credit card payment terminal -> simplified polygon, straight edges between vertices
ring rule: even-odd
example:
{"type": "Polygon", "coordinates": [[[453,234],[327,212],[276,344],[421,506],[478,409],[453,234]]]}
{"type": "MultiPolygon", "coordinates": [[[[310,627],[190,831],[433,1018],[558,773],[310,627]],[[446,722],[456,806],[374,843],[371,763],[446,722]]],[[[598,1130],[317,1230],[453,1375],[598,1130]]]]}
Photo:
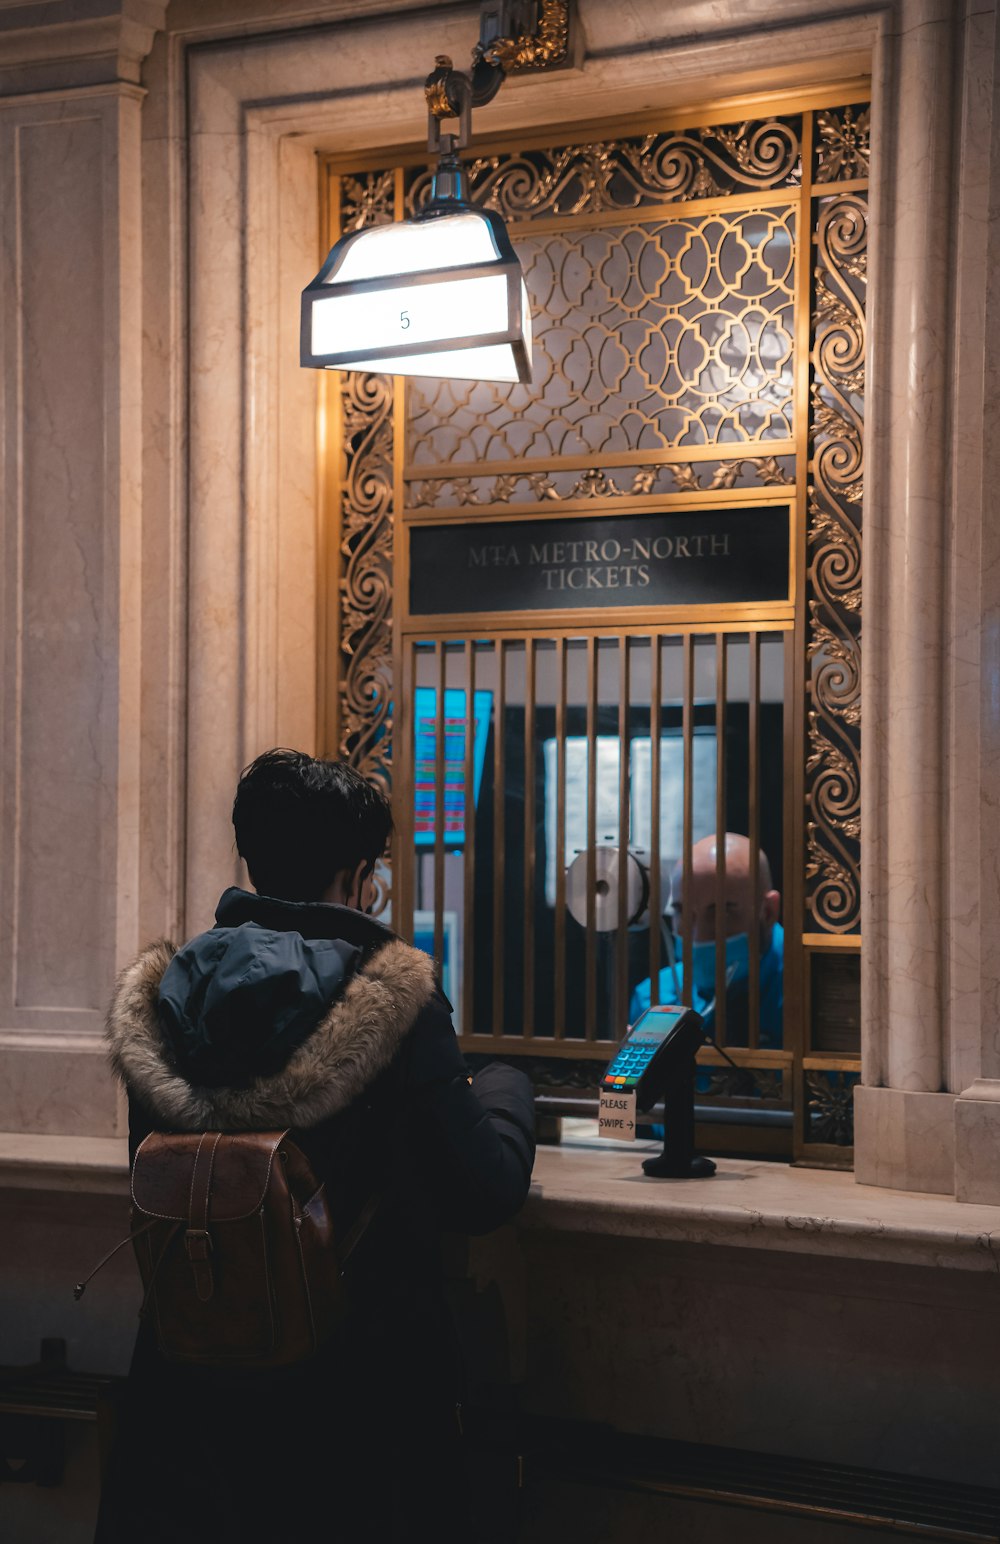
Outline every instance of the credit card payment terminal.
{"type": "Polygon", "coordinates": [[[647,1176],[677,1178],[705,1178],[715,1173],[715,1163],[694,1153],[694,1082],[696,1054],[706,1040],[702,1017],[693,1009],[679,1004],[649,1007],[631,1027],[601,1081],[602,1092],[636,1093],[636,1110],[647,1111],[662,1097],[664,1108],[664,1146],[662,1154],[644,1160],[642,1167],[647,1176]]]}
{"type": "Polygon", "coordinates": [[[645,1010],[631,1028],[603,1077],[602,1088],[635,1090],[637,1110],[649,1110],[664,1093],[671,1070],[691,1061],[705,1040],[701,1016],[693,1009],[681,1006],[657,1006],[645,1010]]]}

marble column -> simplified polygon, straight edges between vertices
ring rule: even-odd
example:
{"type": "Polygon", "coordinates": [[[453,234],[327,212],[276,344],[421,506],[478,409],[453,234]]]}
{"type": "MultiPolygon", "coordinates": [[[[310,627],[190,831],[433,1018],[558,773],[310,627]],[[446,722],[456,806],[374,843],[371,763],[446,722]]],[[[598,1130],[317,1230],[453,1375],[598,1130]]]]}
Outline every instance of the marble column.
{"type": "Polygon", "coordinates": [[[2,693],[0,707],[0,1130],[110,1136],[120,1129],[121,1114],[99,1035],[115,971],[137,947],[140,779],[141,351],[141,209],[139,68],[166,7],[143,3],[89,6],[79,27],[79,6],[57,3],[0,10],[0,404],[2,408],[2,693]]]}
{"type": "Polygon", "coordinates": [[[986,208],[994,69],[993,13],[947,0],[905,0],[885,24],[878,51],[874,95],[876,106],[872,377],[867,503],[864,678],[865,790],[863,1013],[864,1085],[856,1095],[858,1181],[942,1193],[956,1190],[956,1097],[981,1062],[987,977],[981,945],[980,843],[996,858],[997,840],[981,820],[980,729],[990,709],[980,695],[983,626],[978,557],[986,526],[982,481],[986,208]]]}
{"type": "MultiPolygon", "coordinates": [[[[953,909],[969,921],[955,942],[968,945],[952,963],[956,991],[973,997],[976,1011],[964,1015],[953,1048],[955,1103],[955,1194],[959,1200],[1000,1204],[1000,821],[1000,526],[995,513],[995,491],[1000,484],[1000,365],[995,344],[1000,333],[1000,114],[994,110],[988,131],[967,139],[963,182],[971,185],[967,222],[976,245],[977,267],[964,310],[962,335],[968,355],[956,371],[956,428],[961,456],[962,497],[955,507],[963,538],[962,565],[956,565],[956,598],[975,618],[974,635],[965,643],[967,718],[975,730],[954,747],[955,775],[969,779],[968,836],[956,854],[956,887],[960,896],[971,880],[976,904],[953,909]],[[975,414],[973,435],[966,430],[967,409],[975,414]]],[[[1000,32],[992,16],[979,16],[972,25],[966,65],[980,102],[995,104],[1000,72],[1000,32]]]]}

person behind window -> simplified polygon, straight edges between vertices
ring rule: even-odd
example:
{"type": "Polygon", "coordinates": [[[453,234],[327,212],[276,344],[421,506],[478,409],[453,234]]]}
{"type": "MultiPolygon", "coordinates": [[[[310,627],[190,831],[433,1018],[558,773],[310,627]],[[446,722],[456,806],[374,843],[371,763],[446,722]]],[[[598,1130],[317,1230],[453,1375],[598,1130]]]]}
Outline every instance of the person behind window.
{"type": "Polygon", "coordinates": [[[460,1435],[460,1358],[445,1302],[441,1231],[487,1232],[514,1216],[527,1194],[534,1155],[533,1094],[524,1073],[492,1063],[470,1080],[431,961],[372,918],[373,871],[392,829],[385,796],[347,765],[277,749],[258,758],[240,778],[233,813],[236,841],[257,893],[231,888],[221,897],[214,926],[177,950],[163,942],[150,946],[120,978],[107,1020],[112,1062],[128,1091],[130,1156],[151,1130],[290,1130],[327,1190],[340,1239],[378,1195],[379,1205],[344,1274],[351,1305],[346,1331],[305,1364],[255,1373],[166,1364],[147,1323],[140,1328],[98,1525],[97,1544],[197,1544],[316,1539],[467,1541],[471,1537],[460,1435]]]}
{"type": "MultiPolygon", "coordinates": [[[[709,1035],[715,1034],[716,963],[721,940],[724,952],[726,1044],[748,1045],[749,1015],[750,933],[756,929],[760,953],[760,1046],[774,1049],[782,1045],[783,983],[783,929],[779,921],[780,895],[773,887],[769,863],[763,851],[759,853],[755,888],[749,839],[741,834],[725,833],[724,915],[718,916],[717,847],[715,834],[704,838],[692,847],[690,896],[683,893],[683,864],[677,864],[672,877],[671,906],[674,922],[674,958],[659,974],[659,1002],[682,1002],[694,1007],[704,1017],[709,1035]],[[683,939],[691,937],[693,983],[688,993],[683,980],[683,939]]],[[[648,978],[635,987],[629,1014],[633,1023],[651,1003],[651,983],[648,978]]]]}

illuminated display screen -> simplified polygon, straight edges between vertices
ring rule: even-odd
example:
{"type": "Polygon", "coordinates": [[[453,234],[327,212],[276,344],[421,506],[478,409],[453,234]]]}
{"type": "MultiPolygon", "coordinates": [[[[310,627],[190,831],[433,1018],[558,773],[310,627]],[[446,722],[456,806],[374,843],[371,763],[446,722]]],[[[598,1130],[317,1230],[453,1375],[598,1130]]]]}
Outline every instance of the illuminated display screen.
{"type": "MultiPolygon", "coordinates": [[[[414,694],[415,742],[415,844],[417,848],[433,846],[436,838],[437,788],[437,735],[438,731],[437,690],[430,687],[417,687],[414,694]]],[[[462,848],[465,837],[465,768],[467,728],[467,703],[465,690],[446,688],[444,695],[443,818],[445,847],[450,850],[462,848]]],[[[473,801],[478,802],[485,757],[493,693],[476,690],[474,698],[473,773],[473,801]]]]}
{"type": "Polygon", "coordinates": [[[663,1010],[654,1008],[649,1010],[637,1021],[637,1025],[628,1037],[630,1044],[645,1044],[658,1045],[663,1043],[669,1036],[672,1030],[684,1015],[685,1010],[663,1010]]]}

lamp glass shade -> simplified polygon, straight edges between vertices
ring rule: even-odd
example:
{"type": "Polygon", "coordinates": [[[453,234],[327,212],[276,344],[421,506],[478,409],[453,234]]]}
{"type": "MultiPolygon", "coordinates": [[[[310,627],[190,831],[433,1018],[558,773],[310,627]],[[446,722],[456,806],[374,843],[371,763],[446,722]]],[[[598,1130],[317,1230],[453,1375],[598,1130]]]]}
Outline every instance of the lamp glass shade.
{"type": "Polygon", "coordinates": [[[510,382],[530,380],[531,356],[530,313],[522,273],[502,220],[496,214],[453,200],[412,219],[342,237],[302,299],[301,359],[304,366],[510,382]]]}

